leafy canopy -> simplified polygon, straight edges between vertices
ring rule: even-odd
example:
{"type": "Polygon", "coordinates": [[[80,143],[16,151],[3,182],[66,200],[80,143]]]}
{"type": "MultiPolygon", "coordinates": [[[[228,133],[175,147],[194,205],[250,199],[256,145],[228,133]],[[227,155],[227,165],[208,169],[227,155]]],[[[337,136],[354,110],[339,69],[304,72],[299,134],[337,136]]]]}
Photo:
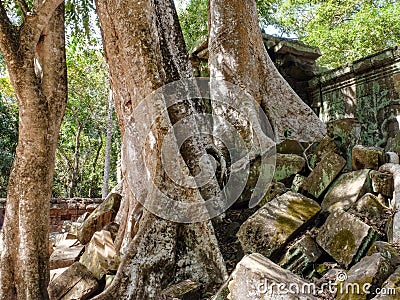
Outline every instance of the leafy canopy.
{"type": "MultiPolygon", "coordinates": [[[[276,0],[256,0],[261,28],[265,29],[269,26],[275,27],[281,35],[296,36],[300,40],[310,45],[319,47],[323,55],[318,61],[319,65],[327,67],[336,67],[341,65],[380,51],[400,43],[400,0],[276,0]]],[[[177,2],[185,2],[187,6],[181,6],[179,13],[182,28],[188,49],[192,49],[200,38],[204,40],[207,35],[207,16],[208,0],[191,0],[187,1],[177,0],[177,2]]]]}

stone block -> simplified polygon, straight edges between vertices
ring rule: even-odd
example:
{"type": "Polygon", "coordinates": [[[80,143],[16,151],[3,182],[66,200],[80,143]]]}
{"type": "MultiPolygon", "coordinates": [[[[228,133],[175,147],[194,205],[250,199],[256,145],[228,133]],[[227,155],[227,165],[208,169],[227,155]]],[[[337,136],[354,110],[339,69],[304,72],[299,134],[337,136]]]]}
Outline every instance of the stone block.
{"type": "Polygon", "coordinates": [[[349,270],[346,280],[338,284],[338,290],[336,298],[338,300],[365,300],[370,299],[376,295],[375,293],[376,289],[380,287],[385,280],[394,270],[391,266],[389,260],[383,257],[378,253],[368,256],[367,256],[362,259],[349,270]]]}
{"type": "Polygon", "coordinates": [[[396,269],[394,273],[389,276],[386,281],[382,284],[382,288],[380,290],[381,294],[373,298],[375,300],[377,299],[382,300],[398,300],[400,297],[400,267],[396,269]]]}
{"type": "Polygon", "coordinates": [[[317,243],[330,255],[339,263],[347,268],[354,263],[358,262],[370,246],[377,238],[377,233],[369,226],[357,218],[346,212],[334,211],[329,216],[326,221],[320,229],[317,238],[317,243]]]}
{"type": "Polygon", "coordinates": [[[67,267],[71,265],[78,260],[82,252],[83,252],[84,246],[79,244],[77,240],[70,239],[72,240],[65,240],[57,245],[53,253],[51,254],[49,262],[50,270],[55,269],[67,267]]]}
{"type": "Polygon", "coordinates": [[[376,241],[370,248],[367,253],[368,256],[378,253],[382,256],[389,260],[392,267],[395,269],[399,266],[400,266],[400,252],[389,243],[381,241],[376,241]]]}
{"type": "Polygon", "coordinates": [[[282,154],[296,154],[302,156],[305,150],[301,143],[295,140],[286,139],[276,145],[276,152],[282,154]]]}
{"type": "Polygon", "coordinates": [[[163,300],[177,299],[184,300],[200,300],[201,292],[201,285],[198,283],[194,282],[190,280],[186,280],[184,281],[183,281],[173,285],[162,291],[158,297],[158,299],[163,300]]]}
{"type": "Polygon", "coordinates": [[[87,267],[90,272],[99,280],[104,276],[108,274],[115,274],[118,268],[120,262],[119,257],[115,249],[112,238],[110,232],[104,230],[100,230],[102,231],[95,232],[91,240],[87,245],[84,253],[80,259],[80,263],[87,267]]]}
{"type": "Polygon", "coordinates": [[[308,177],[304,180],[302,186],[301,184],[300,190],[305,192],[305,193],[314,197],[319,198],[322,194],[339,174],[345,165],[346,164],[346,160],[337,154],[333,152],[329,152],[324,156],[308,177]]]}
{"type": "Polygon", "coordinates": [[[338,147],[336,145],[333,141],[329,136],[325,136],[318,144],[316,143],[312,145],[308,148],[307,149],[306,153],[309,158],[309,163],[312,168],[315,168],[316,166],[321,160],[324,156],[330,152],[338,153],[339,151],[338,147]]]}
{"type": "Polygon", "coordinates": [[[97,281],[90,272],[87,268],[78,262],[76,262],[51,282],[48,287],[49,296],[50,300],[81,300],[90,299],[99,289],[99,285],[97,281]]]}
{"type": "Polygon", "coordinates": [[[361,137],[361,125],[356,118],[345,118],[342,119],[331,121],[327,123],[327,129],[328,135],[333,141],[336,145],[339,150],[339,153],[347,160],[346,167],[347,170],[351,170],[352,166],[352,148],[360,141],[361,137]]]}
{"type": "Polygon", "coordinates": [[[385,154],[384,149],[376,147],[366,147],[359,145],[355,145],[352,150],[352,166],[353,170],[367,169],[378,170],[380,166],[385,163],[385,154]]]}
{"type": "Polygon", "coordinates": [[[342,174],[332,185],[328,190],[321,205],[323,211],[344,210],[348,209],[361,197],[366,193],[371,192],[372,190],[369,174],[370,169],[361,170],[342,174]]]}
{"type": "Polygon", "coordinates": [[[258,205],[261,207],[275,198],[283,194],[287,191],[287,189],[283,183],[279,182],[271,182],[271,183],[268,187],[264,196],[258,205]]]}
{"type": "Polygon", "coordinates": [[[299,230],[308,225],[319,212],[320,208],[317,202],[302,195],[292,192],[288,192],[271,201],[261,208],[246,221],[241,226],[237,235],[244,251],[248,253],[258,252],[269,258],[276,251],[281,250],[293,237],[299,230]]]}
{"type": "Polygon", "coordinates": [[[303,157],[293,154],[277,154],[276,157],[276,163],[274,176],[273,180],[276,181],[281,181],[287,179],[292,176],[300,172],[304,169],[305,165],[305,160],[303,157]]]}
{"type": "Polygon", "coordinates": [[[386,223],[390,218],[392,214],[390,209],[384,205],[380,199],[376,196],[372,194],[367,193],[354,204],[349,211],[351,213],[357,216],[362,218],[367,224],[373,227],[379,229],[377,230],[384,233],[386,223]]]}
{"type": "Polygon", "coordinates": [[[313,239],[309,236],[304,236],[301,238],[288,248],[284,256],[280,261],[279,264],[281,267],[301,276],[312,272],[315,262],[321,257],[322,253],[319,247],[313,239]]]}
{"type": "Polygon", "coordinates": [[[312,295],[315,292],[312,284],[287,270],[282,268],[260,254],[256,253],[246,256],[239,262],[232,274],[232,279],[229,283],[228,287],[230,292],[228,298],[232,300],[250,300],[259,299],[268,300],[272,299],[299,300],[313,300],[318,299],[312,295]]]}
{"type": "Polygon", "coordinates": [[[100,204],[80,226],[77,234],[79,241],[83,244],[87,244],[90,240],[95,232],[101,230],[105,226],[113,221],[118,211],[120,204],[121,199],[121,195],[112,193],[100,204]]]}
{"type": "Polygon", "coordinates": [[[370,173],[370,177],[372,182],[373,192],[381,194],[386,197],[391,198],[393,197],[394,187],[394,183],[393,176],[391,173],[372,170],[370,173]]]}

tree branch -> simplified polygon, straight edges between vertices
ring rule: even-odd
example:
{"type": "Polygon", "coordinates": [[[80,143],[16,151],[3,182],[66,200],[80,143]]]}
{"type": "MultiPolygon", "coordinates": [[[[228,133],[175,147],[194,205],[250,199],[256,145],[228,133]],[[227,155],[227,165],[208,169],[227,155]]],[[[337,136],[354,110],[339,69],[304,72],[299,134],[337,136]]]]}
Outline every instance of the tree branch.
{"type": "Polygon", "coordinates": [[[29,11],[29,8],[25,0],[16,0],[17,3],[21,10],[23,14],[24,19],[24,21],[29,11]]]}
{"type": "Polygon", "coordinates": [[[0,0],[0,49],[5,57],[7,58],[9,56],[13,53],[13,45],[15,44],[14,37],[15,36],[17,32],[8,17],[2,0],[0,0]]]}
{"type": "Polygon", "coordinates": [[[36,1],[31,13],[27,13],[27,16],[21,30],[21,40],[24,40],[29,43],[31,47],[35,47],[40,37],[48,23],[58,6],[64,2],[64,0],[46,0],[38,2],[38,5],[36,1]]]}

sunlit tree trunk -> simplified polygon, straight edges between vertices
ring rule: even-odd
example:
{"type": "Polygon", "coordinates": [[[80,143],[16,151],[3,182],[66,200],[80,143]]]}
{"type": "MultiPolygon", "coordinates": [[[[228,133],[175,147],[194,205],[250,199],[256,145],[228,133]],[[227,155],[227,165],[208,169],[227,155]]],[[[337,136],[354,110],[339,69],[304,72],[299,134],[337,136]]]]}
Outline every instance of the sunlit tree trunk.
{"type": "Polygon", "coordinates": [[[280,74],[269,57],[264,45],[259,25],[255,0],[210,0],[209,14],[210,18],[209,53],[210,76],[213,78],[222,79],[241,87],[250,93],[266,114],[275,132],[277,141],[287,138],[296,139],[302,142],[308,142],[320,139],[326,132],[325,126],[305,103],[298,96],[280,74]]]}
{"type": "MultiPolygon", "coordinates": [[[[218,196],[219,188],[215,177],[210,180],[207,190],[176,188],[165,172],[160,154],[165,133],[178,121],[202,109],[190,101],[185,101],[179,105],[173,105],[168,108],[168,114],[163,116],[148,133],[155,140],[141,149],[142,141],[138,138],[142,124],[149,121],[146,111],[140,116],[133,114],[144,99],[154,91],[170,82],[192,76],[192,73],[175,9],[172,0],[123,1],[97,0],[97,9],[101,26],[105,52],[110,69],[111,81],[116,109],[123,138],[123,148],[130,148],[131,152],[125,150],[122,163],[124,177],[124,197],[117,218],[120,224],[120,230],[116,240],[117,247],[125,254],[117,274],[111,286],[95,299],[154,299],[162,289],[172,282],[189,279],[203,283],[206,289],[213,284],[220,284],[226,276],[225,266],[216,241],[211,223],[205,222],[185,225],[159,218],[140,205],[145,198],[158,202],[154,187],[148,185],[145,179],[147,174],[151,174],[154,183],[183,201],[201,201],[218,196]]],[[[178,171],[195,173],[201,157],[207,154],[207,146],[205,140],[193,137],[181,150],[179,159],[187,164],[177,166],[178,171]]],[[[150,102],[144,104],[149,110],[149,116],[157,104],[150,102]]]]}
{"type": "Polygon", "coordinates": [[[18,100],[19,110],[19,131],[18,144],[9,182],[4,226],[2,233],[4,248],[1,254],[0,271],[0,299],[8,300],[12,299],[25,300],[48,299],[47,288],[49,277],[48,259],[49,227],[49,213],[54,167],[55,154],[59,130],[67,99],[67,84],[64,30],[64,7],[61,0],[48,0],[46,1],[36,1],[30,12],[26,13],[29,8],[24,1],[19,1],[25,13],[22,25],[17,27],[11,24],[7,16],[3,5],[0,0],[0,49],[5,58],[12,83],[18,100]]]}

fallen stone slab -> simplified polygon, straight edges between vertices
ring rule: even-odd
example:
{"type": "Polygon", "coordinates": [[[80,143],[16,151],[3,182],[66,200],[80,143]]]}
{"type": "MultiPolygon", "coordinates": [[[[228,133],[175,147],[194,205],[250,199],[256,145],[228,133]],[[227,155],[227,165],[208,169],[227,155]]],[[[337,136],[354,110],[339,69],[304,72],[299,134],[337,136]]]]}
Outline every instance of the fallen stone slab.
{"type": "Polygon", "coordinates": [[[382,241],[376,241],[370,248],[367,253],[368,256],[378,253],[390,261],[391,265],[394,269],[400,266],[400,252],[396,249],[389,243],[382,241]]]}
{"type": "Polygon", "coordinates": [[[78,260],[84,249],[83,245],[79,244],[78,240],[74,239],[69,240],[65,240],[62,242],[60,242],[51,255],[49,260],[49,264],[50,270],[68,267],[78,260]]]}
{"type": "Polygon", "coordinates": [[[379,295],[378,295],[372,299],[376,300],[374,299],[385,300],[396,300],[400,299],[400,267],[396,269],[394,273],[390,275],[379,290],[379,295]]]}
{"type": "Polygon", "coordinates": [[[157,299],[162,300],[178,299],[183,300],[199,300],[201,295],[201,286],[199,283],[191,281],[192,280],[187,280],[180,282],[169,287],[161,292],[157,299]]]}
{"type": "Polygon", "coordinates": [[[362,196],[367,193],[372,191],[371,182],[369,176],[370,170],[366,169],[356,171],[343,174],[336,180],[328,190],[321,204],[322,211],[347,210],[362,196]]]}
{"type": "Polygon", "coordinates": [[[339,263],[346,267],[346,268],[354,263],[357,263],[376,239],[378,235],[375,230],[357,218],[346,212],[334,211],[329,216],[326,221],[320,229],[317,238],[317,243],[330,255],[339,263]]]}
{"type": "Polygon", "coordinates": [[[290,191],[274,199],[262,207],[246,221],[241,226],[237,235],[243,249],[247,253],[257,252],[269,257],[286,245],[293,237],[297,232],[309,224],[320,211],[320,207],[317,202],[300,194],[290,191]]]}
{"type": "Polygon", "coordinates": [[[271,182],[266,191],[264,196],[258,205],[261,207],[275,198],[283,194],[288,191],[288,190],[283,183],[279,182],[271,182]]]}
{"type": "Polygon", "coordinates": [[[345,165],[346,164],[346,160],[337,154],[333,152],[329,152],[324,156],[311,173],[303,182],[300,188],[300,191],[312,196],[318,199],[322,194],[329,186],[339,174],[345,165]]]}
{"type": "Polygon", "coordinates": [[[105,226],[113,221],[118,211],[120,205],[121,199],[121,194],[111,193],[107,197],[90,215],[80,226],[77,233],[77,237],[82,244],[87,244],[90,240],[95,232],[101,230],[105,226]]]}
{"type": "Polygon", "coordinates": [[[354,299],[365,300],[370,299],[375,296],[377,290],[394,270],[391,266],[389,260],[385,258],[378,253],[363,258],[349,270],[346,277],[343,277],[344,281],[338,283],[338,290],[336,298],[338,300],[349,300],[354,299]]]}
{"type": "Polygon", "coordinates": [[[238,264],[232,274],[232,280],[228,283],[229,293],[228,299],[235,300],[249,300],[260,299],[269,300],[273,299],[298,300],[312,300],[317,299],[313,294],[317,291],[315,285],[284,269],[258,253],[254,253],[244,257],[238,264]]]}
{"type": "Polygon", "coordinates": [[[310,167],[314,169],[317,165],[322,159],[322,158],[330,152],[339,153],[339,149],[333,141],[329,136],[325,136],[319,143],[315,143],[310,146],[310,147],[306,149],[306,154],[308,158],[309,156],[309,163],[310,167]]]}
{"type": "Polygon", "coordinates": [[[378,170],[380,166],[385,163],[385,154],[384,149],[376,147],[367,147],[360,145],[355,145],[352,150],[352,166],[353,170],[367,169],[378,170]]]}
{"type": "Polygon", "coordinates": [[[307,275],[313,271],[313,267],[316,262],[322,255],[322,251],[314,240],[309,236],[305,235],[288,248],[283,258],[280,260],[279,265],[284,268],[298,275],[307,275]]]}
{"type": "Polygon", "coordinates": [[[347,170],[351,170],[352,166],[352,148],[360,141],[361,137],[361,125],[356,118],[344,118],[337,120],[331,121],[327,123],[327,132],[328,136],[332,139],[338,148],[341,155],[345,158],[347,162],[346,167],[347,170]]]}
{"type": "Polygon", "coordinates": [[[394,183],[393,176],[391,173],[372,170],[370,173],[370,177],[372,181],[372,183],[373,191],[389,198],[393,198],[394,187],[394,183]]]}
{"type": "Polygon", "coordinates": [[[100,230],[102,231],[95,232],[91,240],[87,245],[84,253],[79,260],[98,280],[102,279],[104,275],[111,274],[115,274],[118,268],[120,262],[119,257],[115,249],[112,238],[110,232],[104,230],[100,230]]]}
{"type": "Polygon", "coordinates": [[[305,165],[305,160],[303,157],[293,154],[279,154],[279,152],[276,156],[276,160],[275,171],[273,180],[276,181],[282,181],[291,177],[300,172],[304,169],[305,165]]]}
{"type": "Polygon", "coordinates": [[[97,281],[87,268],[78,262],[76,262],[67,269],[50,283],[48,287],[48,291],[50,300],[81,300],[90,299],[99,289],[99,285],[97,281]]]}
{"type": "Polygon", "coordinates": [[[394,182],[394,187],[393,198],[391,204],[391,208],[394,208],[395,212],[393,216],[391,228],[389,228],[388,233],[388,241],[392,243],[400,243],[400,165],[396,164],[384,164],[379,169],[380,172],[388,172],[392,174],[394,182]]]}
{"type": "Polygon", "coordinates": [[[67,267],[63,268],[62,268],[50,270],[50,282],[52,281],[65,271],[69,268],[67,267]]]}
{"type": "Polygon", "coordinates": [[[369,225],[375,228],[381,232],[385,232],[386,224],[391,217],[392,212],[388,206],[387,208],[378,197],[372,194],[367,193],[356,202],[351,208],[349,212],[361,218],[369,225]]]}
{"type": "Polygon", "coordinates": [[[286,139],[276,145],[276,152],[282,154],[296,154],[302,156],[305,150],[301,143],[299,141],[288,139],[286,139]]]}

